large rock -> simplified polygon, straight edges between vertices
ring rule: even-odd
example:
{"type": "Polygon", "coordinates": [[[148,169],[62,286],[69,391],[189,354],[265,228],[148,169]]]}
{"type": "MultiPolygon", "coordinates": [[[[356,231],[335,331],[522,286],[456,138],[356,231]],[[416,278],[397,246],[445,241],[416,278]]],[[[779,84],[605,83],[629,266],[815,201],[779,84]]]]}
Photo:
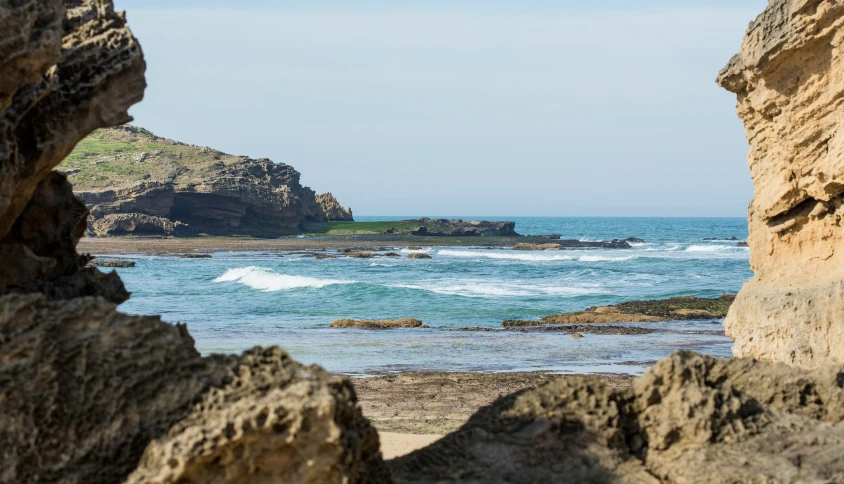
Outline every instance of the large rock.
{"type": "Polygon", "coordinates": [[[291,166],[266,160],[230,155],[205,147],[190,145],[159,137],[144,129],[132,125],[98,130],[83,141],[62,165],[78,194],[91,208],[93,233],[100,236],[133,234],[138,235],[243,235],[269,237],[299,233],[301,224],[306,221],[352,220],[352,213],[344,209],[330,193],[317,196],[314,191],[300,184],[300,173],[291,166]]]}
{"type": "Polygon", "coordinates": [[[715,482],[749,483],[764,482],[839,482],[844,476],[844,387],[844,366],[814,372],[748,360],[724,360],[683,352],[662,361],[634,382],[632,390],[611,390],[601,378],[563,378],[505,397],[475,414],[461,429],[429,447],[389,462],[399,482],[604,482],[629,483],[678,482],[694,483],[715,482]]]}
{"type": "Polygon", "coordinates": [[[844,37],[844,4],[831,0],[771,0],[767,9],[750,25],[740,51],[719,74],[717,83],[738,95],[738,114],[744,123],[750,147],[749,162],[756,193],[749,210],[751,264],[756,275],[741,291],[725,323],[727,332],[735,341],[734,354],[812,367],[844,362],[844,233],[841,226],[844,195],[844,133],[839,133],[842,123],[844,88],[841,50],[844,37]]]}
{"type": "Polygon", "coordinates": [[[128,108],[142,98],[145,86],[144,74],[145,66],[140,46],[125,25],[125,18],[114,11],[111,1],[78,0],[42,0],[38,1],[0,0],[1,24],[0,45],[0,139],[0,238],[7,233],[28,204],[40,180],[72,150],[78,141],[95,129],[129,121],[128,108]]]}
{"type": "Polygon", "coordinates": [[[0,482],[123,482],[131,472],[130,482],[243,482],[252,481],[303,482],[390,482],[381,460],[377,433],[362,416],[351,383],[345,378],[332,376],[317,367],[300,366],[279,348],[255,349],[239,356],[201,358],[184,326],[166,324],[156,317],[127,316],[116,311],[114,305],[97,298],[76,298],[71,301],[47,302],[41,294],[11,295],[0,298],[0,452],[0,482]]]}

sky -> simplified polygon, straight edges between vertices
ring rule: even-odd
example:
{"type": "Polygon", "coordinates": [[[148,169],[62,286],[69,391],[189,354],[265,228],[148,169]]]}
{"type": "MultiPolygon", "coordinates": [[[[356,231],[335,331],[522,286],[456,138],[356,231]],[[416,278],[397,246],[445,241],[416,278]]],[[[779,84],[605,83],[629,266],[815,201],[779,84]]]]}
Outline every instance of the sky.
{"type": "Polygon", "coordinates": [[[288,163],[302,173],[302,182],[320,193],[329,191],[358,215],[459,216],[744,216],[753,191],[746,159],[748,146],[735,111],[735,96],[714,84],[717,73],[738,50],[747,24],[767,6],[767,0],[532,0],[366,0],[267,1],[263,0],[116,0],[145,51],[148,86],[144,100],[130,110],[137,124],[161,136],[236,154],[288,163]]]}

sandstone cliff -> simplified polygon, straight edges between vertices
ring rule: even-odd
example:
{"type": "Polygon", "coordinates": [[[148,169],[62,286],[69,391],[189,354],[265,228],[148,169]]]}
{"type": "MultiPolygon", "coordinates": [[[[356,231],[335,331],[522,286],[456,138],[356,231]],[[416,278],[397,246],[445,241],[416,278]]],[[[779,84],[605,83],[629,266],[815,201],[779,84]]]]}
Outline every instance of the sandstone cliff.
{"type": "Polygon", "coordinates": [[[299,233],[300,226],[304,221],[352,220],[352,211],[344,209],[330,193],[318,196],[311,189],[300,184],[300,174],[291,166],[266,160],[228,155],[209,148],[190,145],[159,137],[144,129],[131,126],[124,126],[98,130],[81,142],[62,164],[77,194],[90,207],[92,233],[102,236],[130,234],[143,235],[244,235],[269,237],[299,233]]]}
{"type": "Polygon", "coordinates": [[[840,132],[844,113],[844,66],[841,51],[844,38],[844,4],[830,0],[775,0],[749,27],[739,54],[735,56],[718,76],[717,83],[738,95],[737,109],[750,144],[749,164],[756,191],[749,210],[751,264],[756,276],[742,289],[726,320],[727,333],[735,340],[734,354],[812,367],[844,361],[844,233],[842,227],[844,192],[844,132],[840,132]]]}
{"type": "MultiPolygon", "coordinates": [[[[118,277],[83,268],[87,259],[74,248],[85,228],[86,208],[73,194],[64,175],[51,171],[89,130],[129,120],[125,110],[143,95],[142,51],[109,0],[0,0],[0,121],[7,128],[0,131],[0,354],[0,482],[130,483],[363,482],[375,483],[408,482],[844,482],[844,365],[812,370],[738,359],[722,361],[682,352],[658,363],[626,391],[611,391],[600,379],[565,379],[507,396],[473,416],[463,428],[430,447],[386,465],[381,458],[377,433],[362,415],[350,380],[292,361],[281,348],[254,349],[239,355],[201,357],[185,326],[167,324],[156,317],[129,316],[116,311],[115,303],[127,298],[118,277]]],[[[807,219],[805,228],[834,214],[807,219]]]]}

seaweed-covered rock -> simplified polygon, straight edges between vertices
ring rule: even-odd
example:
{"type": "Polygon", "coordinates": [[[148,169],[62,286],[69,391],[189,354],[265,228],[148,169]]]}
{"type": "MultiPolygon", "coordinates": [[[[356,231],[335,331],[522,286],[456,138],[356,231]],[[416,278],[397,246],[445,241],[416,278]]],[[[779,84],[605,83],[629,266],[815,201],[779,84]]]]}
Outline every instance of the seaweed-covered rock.
{"type": "Polygon", "coordinates": [[[432,258],[433,257],[426,253],[422,252],[417,252],[419,253],[412,253],[407,256],[407,259],[415,259],[419,260],[432,259],[432,258]]]}

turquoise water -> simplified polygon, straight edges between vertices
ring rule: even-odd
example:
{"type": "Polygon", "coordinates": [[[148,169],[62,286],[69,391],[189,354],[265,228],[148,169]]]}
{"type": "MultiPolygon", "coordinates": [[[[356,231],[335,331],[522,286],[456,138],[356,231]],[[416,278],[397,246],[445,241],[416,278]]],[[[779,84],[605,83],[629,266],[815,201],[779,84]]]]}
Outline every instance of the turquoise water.
{"type": "MultiPolygon", "coordinates": [[[[628,325],[658,329],[656,333],[645,335],[604,336],[590,335],[576,340],[565,334],[451,331],[447,328],[483,326],[497,328],[504,319],[527,319],[630,300],[689,295],[712,297],[738,290],[751,275],[748,250],[730,242],[703,241],[709,237],[746,239],[746,220],[738,218],[701,219],[569,218],[511,218],[521,234],[561,233],[564,238],[591,240],[638,237],[647,241],[628,250],[586,250],[547,252],[513,251],[507,248],[437,247],[427,249],[432,261],[382,258],[321,260],[287,252],[215,252],[212,259],[187,260],[166,256],[124,255],[138,263],[135,268],[118,270],[133,297],[120,308],[130,314],[161,314],[165,321],[187,323],[201,352],[238,352],[256,345],[280,345],[302,362],[319,364],[334,372],[357,373],[399,370],[612,372],[639,373],[652,362],[682,348],[723,357],[730,356],[730,343],[721,326],[710,321],[628,325]],[[386,319],[403,317],[421,318],[431,329],[376,331],[326,328],[331,321],[342,318],[386,319]]],[[[383,220],[388,218],[358,217],[362,220],[383,220]]]]}

